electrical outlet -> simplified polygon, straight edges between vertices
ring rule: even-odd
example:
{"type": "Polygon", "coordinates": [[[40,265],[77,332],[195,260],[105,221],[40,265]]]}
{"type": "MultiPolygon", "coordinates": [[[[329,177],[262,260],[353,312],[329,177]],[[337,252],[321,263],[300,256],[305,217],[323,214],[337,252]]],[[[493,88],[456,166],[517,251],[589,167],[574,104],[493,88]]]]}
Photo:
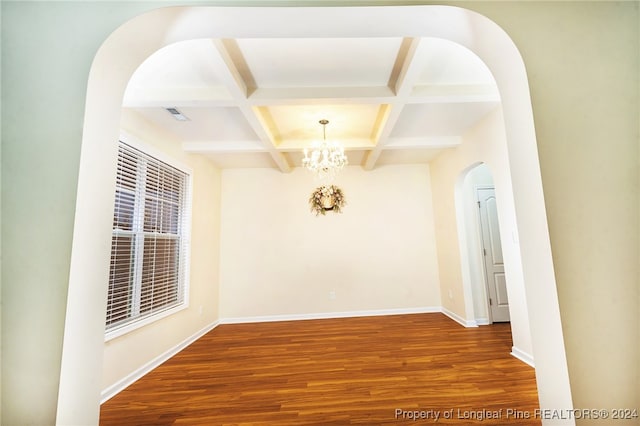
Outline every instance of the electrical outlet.
{"type": "Polygon", "coordinates": [[[451,299],[453,299],[453,294],[451,289],[449,289],[448,292],[449,299],[453,300],[451,299]]]}
{"type": "Polygon", "coordinates": [[[329,299],[331,300],[335,300],[336,298],[336,292],[332,290],[332,291],[329,292],[329,299]]]}

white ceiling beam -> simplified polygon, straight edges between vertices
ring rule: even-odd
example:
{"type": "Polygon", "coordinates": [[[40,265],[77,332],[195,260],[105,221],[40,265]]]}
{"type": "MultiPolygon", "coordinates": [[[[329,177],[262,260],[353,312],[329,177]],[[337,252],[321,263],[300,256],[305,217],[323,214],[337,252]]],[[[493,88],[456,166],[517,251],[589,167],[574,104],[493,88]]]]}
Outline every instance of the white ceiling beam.
{"type": "MultiPolygon", "coordinates": [[[[248,87],[246,82],[238,68],[237,63],[242,67],[243,60],[232,58],[227,48],[230,43],[219,39],[211,41],[218,54],[212,57],[217,62],[216,67],[219,74],[218,76],[226,86],[241,112],[266,149],[272,157],[279,169],[283,172],[290,172],[292,168],[286,156],[275,149],[273,135],[263,125],[257,111],[248,101],[248,96],[252,88],[248,87]]],[[[237,56],[239,52],[233,52],[237,56]]]]}
{"type": "Polygon", "coordinates": [[[452,148],[461,145],[463,139],[459,136],[443,136],[441,137],[421,137],[389,138],[384,146],[383,150],[404,149],[429,149],[452,148]]]}
{"type": "MultiPolygon", "coordinates": [[[[272,105],[344,104],[348,105],[359,104],[392,104],[397,101],[393,90],[385,86],[376,87],[321,87],[299,88],[273,88],[257,89],[244,101],[253,106],[272,105]]],[[[167,107],[238,107],[237,97],[232,96],[227,87],[178,87],[128,88],[122,106],[128,108],[167,107]]],[[[414,87],[410,95],[406,99],[406,103],[454,103],[499,102],[500,98],[496,87],[492,85],[430,85],[414,87]]]]}
{"type": "Polygon", "coordinates": [[[220,39],[213,39],[212,43],[217,54],[212,57],[215,62],[215,67],[218,77],[229,91],[234,100],[239,102],[247,99],[249,90],[233,59],[227,50],[224,40],[220,39]]]}
{"type": "Polygon", "coordinates": [[[373,169],[391,132],[398,120],[405,104],[418,80],[423,69],[424,64],[421,55],[417,55],[418,50],[421,42],[421,38],[407,38],[403,40],[389,83],[389,87],[393,88],[396,95],[392,103],[388,104],[384,110],[380,125],[375,135],[376,145],[374,149],[370,151],[364,160],[363,166],[365,170],[369,170],[373,169]]]}
{"type": "Polygon", "coordinates": [[[280,105],[319,104],[382,104],[391,102],[395,96],[392,90],[386,86],[378,86],[374,87],[298,87],[276,88],[258,88],[251,94],[248,100],[252,105],[280,105]]]}
{"type": "Polygon", "coordinates": [[[403,98],[408,96],[417,81],[422,70],[423,62],[417,54],[422,38],[405,38],[402,44],[388,85],[392,87],[398,98],[403,98]]]}
{"type": "MultiPolygon", "coordinates": [[[[349,138],[347,139],[340,139],[340,143],[345,150],[364,149],[373,149],[375,145],[374,141],[368,138],[349,138]]],[[[297,140],[293,139],[289,139],[278,144],[277,149],[280,151],[300,151],[306,147],[309,147],[309,141],[306,139],[301,139],[297,140]]]]}

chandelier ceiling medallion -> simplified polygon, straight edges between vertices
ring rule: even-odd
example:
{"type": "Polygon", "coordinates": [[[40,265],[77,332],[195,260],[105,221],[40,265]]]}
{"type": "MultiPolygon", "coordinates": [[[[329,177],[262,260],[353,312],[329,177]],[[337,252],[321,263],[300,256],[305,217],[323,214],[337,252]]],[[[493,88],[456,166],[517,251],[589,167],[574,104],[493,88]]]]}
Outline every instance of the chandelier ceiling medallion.
{"type": "Polygon", "coordinates": [[[312,145],[311,153],[306,147],[304,150],[304,157],[302,161],[302,165],[309,170],[315,173],[320,179],[327,178],[332,179],[342,168],[348,164],[348,160],[344,152],[342,145],[337,142],[328,142],[326,139],[326,126],[330,121],[323,119],[318,122],[323,126],[323,140],[312,145]]]}

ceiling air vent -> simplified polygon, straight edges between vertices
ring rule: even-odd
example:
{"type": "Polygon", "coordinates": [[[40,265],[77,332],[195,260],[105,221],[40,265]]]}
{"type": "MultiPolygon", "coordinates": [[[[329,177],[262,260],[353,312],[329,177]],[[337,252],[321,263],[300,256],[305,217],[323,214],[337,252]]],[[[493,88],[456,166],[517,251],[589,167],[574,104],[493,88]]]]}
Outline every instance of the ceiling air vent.
{"type": "Polygon", "coordinates": [[[176,120],[181,121],[188,121],[189,119],[181,113],[178,109],[171,107],[169,108],[165,108],[176,120]]]}

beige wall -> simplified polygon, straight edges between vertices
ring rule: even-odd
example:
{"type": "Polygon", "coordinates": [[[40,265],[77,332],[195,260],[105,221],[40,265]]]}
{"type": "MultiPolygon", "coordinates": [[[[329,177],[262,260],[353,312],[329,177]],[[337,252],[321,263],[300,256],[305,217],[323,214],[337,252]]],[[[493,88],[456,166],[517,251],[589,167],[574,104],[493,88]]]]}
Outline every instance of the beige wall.
{"type": "MultiPolygon", "coordinates": [[[[479,9],[504,28],[521,51],[529,75],[541,168],[573,398],[575,407],[638,407],[640,403],[639,383],[640,347],[638,324],[640,287],[638,254],[639,216],[639,86],[640,2],[486,3],[479,9]]],[[[611,424],[609,419],[600,424],[611,424]]]]}
{"type": "MultiPolygon", "coordinates": [[[[562,319],[575,407],[638,407],[640,398],[638,363],[640,347],[638,222],[640,217],[638,162],[639,70],[638,2],[448,2],[483,13],[503,27],[519,48],[528,70],[562,319]]],[[[2,11],[2,304],[2,424],[51,424],[55,421],[67,296],[87,75],[98,47],[119,25],[143,11],[180,2],[58,3],[2,1],[2,11]]],[[[100,348],[102,342],[85,342],[100,348]]],[[[116,129],[117,118],[105,117],[113,122],[116,129]]]]}
{"type": "Polygon", "coordinates": [[[533,358],[533,352],[519,245],[512,236],[517,234],[517,230],[513,197],[502,113],[501,108],[497,108],[464,136],[462,144],[455,149],[445,152],[432,161],[431,168],[434,197],[434,205],[441,292],[444,307],[467,320],[475,320],[473,310],[472,283],[463,281],[463,268],[468,268],[467,247],[461,247],[461,238],[460,231],[464,229],[462,197],[456,198],[456,190],[462,191],[464,178],[471,167],[480,163],[485,163],[493,175],[497,199],[503,252],[513,338],[513,346],[519,351],[533,358]]]}
{"type": "Polygon", "coordinates": [[[220,221],[220,171],[202,156],[185,154],[180,147],[180,143],[167,134],[161,132],[142,117],[131,111],[123,111],[121,128],[136,141],[169,158],[190,168],[192,173],[192,210],[189,293],[189,307],[175,314],[113,339],[105,342],[102,381],[104,390],[117,384],[155,358],[172,349],[181,342],[214,324],[219,317],[218,306],[219,251],[220,221]]]}
{"type": "Polygon", "coordinates": [[[434,307],[440,306],[429,170],[427,165],[382,166],[369,173],[357,166],[344,168],[335,182],[344,192],[348,204],[341,214],[330,213],[325,216],[316,216],[310,212],[307,200],[318,184],[309,172],[298,168],[288,175],[272,169],[246,169],[224,170],[222,182],[221,317],[225,319],[261,316],[295,315],[434,307]],[[330,298],[330,292],[335,292],[335,299],[330,298]]]}

